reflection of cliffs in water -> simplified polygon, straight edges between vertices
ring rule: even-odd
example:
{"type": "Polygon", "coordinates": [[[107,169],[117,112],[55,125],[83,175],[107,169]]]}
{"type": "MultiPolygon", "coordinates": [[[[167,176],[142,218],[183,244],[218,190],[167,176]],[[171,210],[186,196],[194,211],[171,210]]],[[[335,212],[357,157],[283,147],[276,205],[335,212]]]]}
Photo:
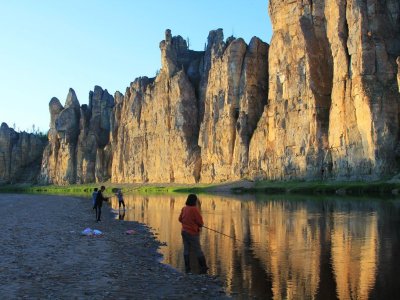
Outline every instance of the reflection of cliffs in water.
{"type": "MultiPolygon", "coordinates": [[[[379,242],[377,208],[361,202],[329,201],[252,201],[212,196],[201,196],[201,209],[206,226],[236,238],[235,240],[204,229],[201,238],[203,249],[208,259],[211,273],[220,275],[224,279],[228,292],[245,291],[250,295],[278,299],[320,299],[328,297],[343,299],[355,298],[360,299],[367,299],[375,282],[378,262],[379,242]]],[[[134,220],[146,223],[158,233],[158,238],[169,245],[161,250],[164,256],[164,262],[183,270],[183,253],[178,216],[186,200],[186,195],[173,197],[159,196],[126,196],[127,209],[125,220],[134,220]]],[[[118,209],[118,202],[112,202],[113,208],[118,209]]]]}
{"type": "Polygon", "coordinates": [[[304,205],[296,203],[274,202],[268,202],[262,207],[254,207],[254,202],[249,204],[249,209],[253,211],[253,215],[252,219],[257,220],[261,225],[252,229],[252,239],[261,246],[255,248],[255,254],[262,258],[266,268],[272,277],[272,288],[275,299],[299,299],[314,298],[318,289],[319,281],[321,232],[315,222],[318,220],[307,209],[304,205]]]}
{"type": "Polygon", "coordinates": [[[333,218],[332,243],[332,263],[335,274],[337,285],[337,291],[339,299],[368,299],[371,291],[375,284],[375,279],[377,268],[378,250],[378,219],[376,215],[367,215],[364,213],[356,213],[351,215],[335,214],[333,218]]]}

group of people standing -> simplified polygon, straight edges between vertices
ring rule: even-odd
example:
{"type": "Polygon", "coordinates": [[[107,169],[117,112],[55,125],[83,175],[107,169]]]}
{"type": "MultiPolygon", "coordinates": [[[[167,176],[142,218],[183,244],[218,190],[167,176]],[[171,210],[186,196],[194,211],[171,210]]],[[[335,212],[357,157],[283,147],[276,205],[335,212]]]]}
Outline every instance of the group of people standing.
{"type": "MultiPolygon", "coordinates": [[[[182,226],[181,234],[184,248],[184,253],[185,273],[191,273],[190,252],[193,251],[197,258],[201,274],[207,273],[208,268],[205,257],[201,248],[200,241],[200,232],[204,224],[199,208],[200,202],[196,194],[189,194],[185,204],[181,211],[178,219],[182,226]]],[[[103,201],[108,201],[110,197],[105,197],[103,194],[105,190],[105,186],[101,186],[99,191],[96,187],[92,193],[93,205],[93,210],[96,210],[96,222],[101,222],[101,210],[103,201]]],[[[122,190],[119,188],[115,194],[118,199],[120,210],[122,205],[125,212],[125,203],[123,197],[122,190]]]]}
{"type": "MultiPolygon", "coordinates": [[[[94,188],[94,190],[92,194],[93,208],[96,212],[96,222],[100,222],[101,220],[101,210],[103,201],[108,201],[110,197],[104,197],[105,186],[101,186],[99,191],[99,189],[98,188],[94,188]]],[[[122,204],[124,211],[125,209],[125,205],[123,197],[122,190],[121,189],[117,189],[116,195],[118,199],[119,203],[119,207],[120,209],[122,204]]]]}

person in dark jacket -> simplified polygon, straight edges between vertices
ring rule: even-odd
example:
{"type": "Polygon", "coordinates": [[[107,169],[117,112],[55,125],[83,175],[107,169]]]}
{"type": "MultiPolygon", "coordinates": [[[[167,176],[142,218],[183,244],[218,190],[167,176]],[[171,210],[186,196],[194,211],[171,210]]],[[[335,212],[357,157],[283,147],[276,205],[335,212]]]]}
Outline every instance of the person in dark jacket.
{"type": "Polygon", "coordinates": [[[103,201],[108,201],[109,198],[108,197],[104,197],[103,193],[105,190],[105,186],[101,186],[100,190],[97,193],[95,205],[96,213],[96,221],[99,222],[101,221],[101,209],[103,201]]]}
{"type": "Polygon", "coordinates": [[[96,221],[97,219],[97,214],[96,202],[98,190],[98,188],[94,188],[94,190],[92,194],[92,196],[93,210],[95,210],[96,212],[96,221]]]}
{"type": "Polygon", "coordinates": [[[202,274],[206,273],[208,269],[204,255],[201,248],[200,241],[200,228],[204,225],[202,217],[199,210],[197,206],[199,203],[198,197],[194,194],[189,194],[185,204],[187,205],[182,208],[179,218],[179,222],[181,222],[182,226],[182,231],[181,233],[183,241],[184,248],[184,252],[185,272],[188,273],[191,271],[189,255],[190,253],[190,249],[194,251],[199,263],[200,269],[200,273],[202,274]]]}

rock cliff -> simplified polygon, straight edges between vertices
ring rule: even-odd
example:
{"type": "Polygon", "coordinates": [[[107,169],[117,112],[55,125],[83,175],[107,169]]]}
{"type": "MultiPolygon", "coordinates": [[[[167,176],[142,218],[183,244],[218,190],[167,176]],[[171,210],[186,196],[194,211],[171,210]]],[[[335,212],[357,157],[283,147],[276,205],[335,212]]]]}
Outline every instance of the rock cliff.
{"type": "Polygon", "coordinates": [[[247,174],[248,158],[248,150],[251,137],[266,103],[268,65],[267,67],[268,45],[254,37],[248,45],[241,39],[229,38],[226,42],[222,40],[222,31],[213,39],[213,43],[207,50],[211,59],[210,67],[206,75],[208,83],[204,92],[204,114],[200,129],[199,145],[201,149],[202,164],[201,169],[201,181],[206,182],[220,181],[240,178],[247,174]]]}
{"type": "Polygon", "coordinates": [[[62,185],[76,183],[84,183],[107,180],[110,176],[108,165],[111,159],[104,150],[109,141],[111,125],[111,115],[114,104],[114,98],[105,90],[103,91],[101,87],[95,86],[94,91],[89,93],[89,105],[84,105],[80,106],[79,102],[73,89],[70,89],[64,107],[57,98],[53,98],[49,104],[49,109],[51,117],[50,128],[48,135],[49,143],[44,150],[40,178],[40,182],[45,183],[49,183],[62,185]]]}
{"type": "Polygon", "coordinates": [[[140,77],[130,84],[124,95],[118,92],[113,97],[97,86],[90,94],[89,105],[80,105],[71,89],[64,107],[55,98],[50,101],[51,120],[48,145],[43,156],[41,182],[63,184],[111,180],[115,182],[173,182],[186,183],[227,181],[246,177],[284,180],[289,179],[376,179],[399,171],[400,153],[399,137],[400,63],[400,3],[395,0],[380,1],[330,0],[312,1],[270,0],[269,9],[274,31],[270,46],[255,37],[247,45],[241,38],[230,37],[225,40],[221,29],[210,31],[204,51],[190,51],[185,40],[166,31],[165,38],[160,44],[162,68],[155,78],[140,77]]]}
{"type": "Polygon", "coordinates": [[[8,127],[6,123],[2,123],[0,129],[0,184],[8,183],[29,182],[35,182],[40,171],[40,164],[42,157],[43,150],[47,142],[41,137],[37,135],[24,132],[17,133],[13,129],[8,127]]]}
{"type": "Polygon", "coordinates": [[[116,132],[112,142],[113,153],[112,174],[112,181],[117,182],[195,182],[199,181],[200,163],[200,150],[197,143],[199,123],[198,118],[198,105],[194,83],[199,81],[198,65],[200,64],[202,52],[189,51],[185,41],[180,36],[172,37],[171,32],[167,29],[165,40],[160,43],[162,67],[157,77],[152,79],[145,77],[136,79],[127,90],[123,99],[119,96],[115,98],[121,99],[114,109],[119,124],[115,126],[116,132]]]}
{"type": "Polygon", "coordinates": [[[324,177],[350,179],[357,178],[372,179],[397,171],[398,167],[399,95],[396,80],[396,58],[400,52],[400,6],[398,1],[303,1],[279,1],[271,0],[268,5],[274,31],[269,53],[269,84],[268,103],[250,144],[250,169],[252,175],[275,179],[306,178],[319,178],[324,177]]]}
{"type": "Polygon", "coordinates": [[[186,43],[180,36],[172,37],[170,30],[166,31],[165,40],[160,43],[162,67],[156,79],[139,78],[128,88],[124,98],[114,109],[119,123],[116,136],[112,143],[113,152],[112,181],[119,182],[183,182],[187,183],[208,182],[238,178],[247,171],[248,143],[266,102],[267,82],[267,57],[268,45],[254,37],[248,46],[242,39],[229,38],[224,42],[222,30],[211,31],[205,51],[190,51],[186,43]]]}

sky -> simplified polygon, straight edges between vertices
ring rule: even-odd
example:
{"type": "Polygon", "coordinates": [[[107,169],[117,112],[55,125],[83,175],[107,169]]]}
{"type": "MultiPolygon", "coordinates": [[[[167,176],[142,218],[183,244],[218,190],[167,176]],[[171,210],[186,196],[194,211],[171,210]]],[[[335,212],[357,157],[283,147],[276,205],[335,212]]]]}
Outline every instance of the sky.
{"type": "Polygon", "coordinates": [[[57,97],[64,106],[69,89],[74,88],[80,104],[87,104],[89,93],[95,85],[99,85],[113,95],[117,90],[124,94],[125,90],[134,79],[141,76],[154,77],[161,64],[159,44],[164,38],[166,29],[171,29],[173,37],[179,35],[185,39],[189,38],[190,50],[203,50],[209,31],[220,28],[224,30],[225,39],[229,36],[242,37],[248,44],[252,37],[256,36],[269,43],[272,35],[272,31],[268,15],[268,0],[262,0],[126,0],[20,0],[16,1],[0,0],[0,123],[4,122],[19,131],[32,131],[33,127],[42,132],[48,132],[50,118],[48,104],[52,97],[57,97]]]}

